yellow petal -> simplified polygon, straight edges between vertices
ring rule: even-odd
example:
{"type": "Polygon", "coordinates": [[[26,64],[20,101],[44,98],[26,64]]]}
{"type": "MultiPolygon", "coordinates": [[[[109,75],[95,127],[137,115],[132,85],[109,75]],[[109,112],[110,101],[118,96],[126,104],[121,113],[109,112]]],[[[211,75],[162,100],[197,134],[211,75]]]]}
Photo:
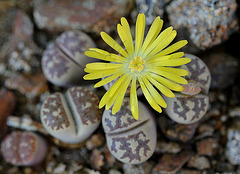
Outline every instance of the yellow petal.
{"type": "Polygon", "coordinates": [[[157,74],[161,73],[161,71],[167,72],[173,74],[180,76],[184,76],[188,75],[188,71],[183,69],[176,68],[166,67],[154,67],[156,68],[152,68],[151,70],[158,71],[160,72],[157,74]]]}
{"type": "Polygon", "coordinates": [[[150,76],[165,86],[170,89],[176,91],[182,91],[183,89],[184,88],[180,85],[173,82],[158,75],[157,74],[149,73],[150,76]]]}
{"type": "Polygon", "coordinates": [[[145,51],[143,55],[143,57],[146,57],[154,48],[160,44],[161,44],[162,41],[169,36],[169,33],[170,35],[173,29],[173,27],[169,27],[162,32],[160,34],[153,43],[148,46],[145,51]]]}
{"type": "Polygon", "coordinates": [[[171,55],[171,59],[173,59],[180,58],[184,56],[184,52],[177,52],[172,54],[171,55]]]}
{"type": "Polygon", "coordinates": [[[95,88],[102,86],[112,81],[120,76],[125,72],[122,71],[120,72],[119,72],[115,74],[113,74],[113,75],[108,77],[104,79],[103,79],[94,85],[95,88]]]}
{"type": "Polygon", "coordinates": [[[166,96],[172,98],[176,97],[175,96],[173,92],[168,88],[163,85],[154,79],[150,76],[146,74],[147,79],[155,86],[159,89],[158,90],[166,96]]]}
{"type": "Polygon", "coordinates": [[[143,42],[145,27],[145,15],[142,13],[138,15],[136,23],[135,34],[135,52],[137,56],[139,52],[143,42]]]}
{"type": "Polygon", "coordinates": [[[111,47],[125,57],[128,57],[128,54],[116,41],[106,33],[104,32],[102,32],[100,33],[103,40],[111,47]]]}
{"type": "Polygon", "coordinates": [[[171,55],[166,55],[168,56],[163,56],[149,59],[148,62],[148,63],[152,63],[157,62],[164,60],[167,60],[171,59],[171,55]]]}
{"type": "Polygon", "coordinates": [[[118,95],[112,109],[112,113],[114,114],[119,111],[122,105],[122,102],[125,95],[127,89],[132,78],[130,75],[122,84],[119,88],[117,92],[118,94],[118,95]]]}
{"type": "Polygon", "coordinates": [[[158,56],[163,56],[169,54],[178,50],[184,46],[188,43],[187,40],[182,40],[180,41],[179,41],[172,45],[167,48],[159,53],[158,52],[158,56]]]}
{"type": "Polygon", "coordinates": [[[82,78],[85,80],[91,80],[105,77],[113,74],[119,71],[119,69],[109,69],[111,70],[99,71],[93,73],[87,74],[82,78]]]}
{"type": "Polygon", "coordinates": [[[109,95],[109,91],[107,91],[103,96],[100,101],[99,104],[99,108],[101,108],[106,105],[106,104],[110,99],[109,95]]]}
{"type": "Polygon", "coordinates": [[[151,96],[153,96],[154,100],[161,106],[164,108],[168,107],[167,106],[167,105],[163,98],[162,97],[152,85],[143,75],[142,78],[142,79],[145,85],[149,92],[150,92],[151,96]]]}
{"type": "Polygon", "coordinates": [[[183,84],[187,84],[188,83],[187,80],[177,75],[163,71],[157,70],[152,69],[154,70],[151,70],[151,72],[155,73],[171,80],[178,83],[183,84]]]}
{"type": "Polygon", "coordinates": [[[178,66],[186,64],[190,62],[192,60],[189,58],[178,58],[180,59],[175,59],[165,60],[160,62],[152,63],[153,66],[178,66]]]}
{"type": "Polygon", "coordinates": [[[134,76],[131,84],[130,98],[130,102],[131,110],[133,117],[137,120],[139,115],[138,106],[137,94],[136,89],[137,91],[136,86],[136,76],[134,76]]]}
{"type": "Polygon", "coordinates": [[[126,59],[121,56],[120,56],[110,53],[106,52],[109,54],[104,54],[94,51],[86,51],[85,54],[86,56],[102,60],[106,61],[115,62],[121,63],[125,61],[126,59]]]}
{"type": "Polygon", "coordinates": [[[121,68],[124,66],[121,64],[107,63],[88,63],[86,66],[86,68],[98,70],[115,69],[121,68]]]}
{"type": "Polygon", "coordinates": [[[134,52],[134,49],[132,37],[129,25],[126,19],[127,18],[122,17],[121,20],[121,24],[123,25],[118,24],[117,28],[118,30],[119,35],[127,51],[130,55],[134,52]]]}
{"type": "Polygon", "coordinates": [[[110,91],[109,96],[112,97],[115,92],[122,83],[129,75],[130,74],[125,74],[119,78],[112,86],[109,90],[110,91]]]}
{"type": "Polygon", "coordinates": [[[146,87],[143,81],[139,75],[138,79],[142,90],[144,95],[148,102],[151,106],[151,107],[160,113],[162,112],[162,109],[161,108],[154,99],[149,92],[146,87]]]}
{"type": "Polygon", "coordinates": [[[169,59],[173,59],[180,58],[184,56],[184,52],[180,52],[174,53],[169,55],[159,56],[161,52],[160,53],[153,56],[148,56],[148,60],[153,62],[157,62],[154,60],[162,57],[170,56],[169,59]]]}
{"type": "Polygon", "coordinates": [[[145,40],[141,49],[142,54],[148,46],[154,41],[160,32],[162,28],[163,24],[163,20],[161,20],[159,16],[154,20],[154,21],[149,30],[145,40]]]}
{"type": "Polygon", "coordinates": [[[174,30],[161,42],[159,42],[159,43],[154,49],[148,56],[151,56],[156,54],[160,51],[162,50],[170,44],[176,36],[177,34],[178,33],[174,30]]]}

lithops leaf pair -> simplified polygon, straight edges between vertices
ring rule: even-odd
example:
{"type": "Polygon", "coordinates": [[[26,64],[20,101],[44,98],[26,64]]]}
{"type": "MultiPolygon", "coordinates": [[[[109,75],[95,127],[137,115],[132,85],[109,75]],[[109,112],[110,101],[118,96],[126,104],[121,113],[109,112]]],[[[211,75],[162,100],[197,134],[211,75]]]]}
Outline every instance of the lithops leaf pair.
{"type": "Polygon", "coordinates": [[[95,60],[89,58],[83,53],[90,47],[96,47],[92,39],[86,34],[80,31],[67,31],[62,34],[57,38],[55,43],[49,45],[43,54],[42,61],[42,66],[43,72],[46,78],[52,83],[59,86],[73,86],[83,82],[82,78],[84,74],[85,74],[83,70],[86,64],[95,60]]]}
{"type": "Polygon", "coordinates": [[[209,89],[210,85],[211,77],[209,70],[205,63],[198,57],[190,54],[185,54],[186,57],[191,58],[191,62],[185,65],[182,65],[181,68],[186,70],[190,73],[185,77],[188,82],[188,84],[184,86],[184,90],[180,93],[175,93],[175,98],[171,98],[165,97],[168,106],[165,110],[168,116],[175,121],[179,123],[185,124],[189,124],[194,123],[198,121],[206,114],[209,104],[209,97],[207,96],[209,89]]]}
{"type": "Polygon", "coordinates": [[[107,143],[109,150],[116,158],[122,162],[132,164],[138,164],[143,162],[150,158],[155,150],[156,145],[157,135],[155,123],[152,113],[142,102],[138,101],[139,107],[139,120],[134,119],[131,113],[130,106],[130,100],[127,96],[123,101],[120,111],[113,115],[111,109],[104,111],[102,119],[102,123],[104,130],[106,134],[107,143]]]}
{"type": "Polygon", "coordinates": [[[45,140],[41,137],[34,133],[30,132],[25,132],[15,131],[7,135],[3,140],[1,144],[1,151],[3,156],[6,161],[14,165],[21,166],[32,166],[40,163],[45,157],[47,150],[47,145],[45,140]]]}
{"type": "Polygon", "coordinates": [[[79,143],[85,140],[96,130],[100,123],[102,112],[98,107],[99,101],[98,97],[93,93],[86,88],[78,87],[72,87],[67,90],[65,94],[59,93],[55,93],[51,95],[43,102],[41,110],[41,121],[46,130],[54,137],[66,143],[73,144],[79,143]]]}

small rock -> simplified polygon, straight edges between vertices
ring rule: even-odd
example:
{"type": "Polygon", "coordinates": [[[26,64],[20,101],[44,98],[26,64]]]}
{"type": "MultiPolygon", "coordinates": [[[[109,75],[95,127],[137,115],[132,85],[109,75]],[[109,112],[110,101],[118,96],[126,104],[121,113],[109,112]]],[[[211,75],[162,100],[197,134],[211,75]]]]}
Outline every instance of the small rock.
{"type": "Polygon", "coordinates": [[[80,0],[82,1],[75,0],[71,0],[67,1],[63,0],[51,0],[47,1],[43,0],[34,0],[35,5],[34,12],[34,18],[37,25],[40,29],[45,29],[49,31],[56,32],[60,32],[71,29],[85,30],[89,32],[91,31],[99,33],[101,31],[109,32],[116,27],[116,25],[119,21],[120,17],[127,15],[133,4],[133,0],[122,0],[118,1],[110,0],[106,1],[96,0],[80,0]]]}
{"type": "Polygon", "coordinates": [[[229,116],[234,117],[240,117],[240,107],[234,107],[236,108],[231,108],[229,112],[229,116]]]}
{"type": "Polygon", "coordinates": [[[227,132],[227,138],[226,151],[225,153],[227,158],[233,166],[234,165],[240,165],[240,120],[235,119],[232,125],[233,126],[229,128],[227,132]]]}
{"type": "Polygon", "coordinates": [[[104,149],[104,155],[106,162],[109,167],[113,166],[113,165],[116,161],[116,159],[110,152],[107,146],[105,146],[104,149]]]}
{"type": "Polygon", "coordinates": [[[6,128],[7,130],[6,123],[7,117],[11,114],[15,106],[15,97],[13,93],[4,89],[1,89],[0,92],[0,141],[3,138],[6,133],[6,128]]]}
{"type": "Polygon", "coordinates": [[[179,141],[186,142],[192,139],[197,128],[199,124],[199,122],[193,124],[187,125],[180,124],[175,122],[171,120],[166,118],[166,116],[161,116],[158,120],[159,125],[161,129],[161,130],[165,135],[167,137],[170,139],[179,141]]]}
{"type": "Polygon", "coordinates": [[[201,156],[192,156],[188,163],[189,168],[190,167],[192,167],[202,170],[207,169],[211,167],[210,164],[209,160],[205,157],[201,156]]]}
{"type": "Polygon", "coordinates": [[[30,75],[14,74],[8,79],[5,82],[5,86],[11,89],[19,91],[21,94],[25,95],[30,98],[33,98],[47,91],[48,91],[48,87],[46,78],[44,77],[42,73],[39,73],[35,75],[30,75]]]}
{"type": "Polygon", "coordinates": [[[91,166],[94,168],[92,169],[98,170],[102,169],[101,168],[104,164],[104,157],[101,152],[97,149],[94,149],[91,154],[90,156],[90,160],[91,166]]]}
{"type": "Polygon", "coordinates": [[[181,151],[181,148],[179,144],[174,142],[169,142],[163,141],[159,140],[161,141],[157,141],[157,143],[156,147],[155,152],[160,153],[177,153],[181,151]]]}
{"type": "Polygon", "coordinates": [[[150,174],[151,171],[153,167],[153,163],[149,162],[145,162],[139,165],[124,164],[123,167],[124,174],[150,174]]]}
{"type": "Polygon", "coordinates": [[[177,173],[180,174],[201,174],[201,172],[196,170],[188,169],[182,169],[177,173]]]}
{"type": "Polygon", "coordinates": [[[86,141],[86,146],[88,150],[91,150],[95,148],[95,147],[99,147],[103,145],[104,142],[105,144],[105,140],[103,135],[101,134],[96,134],[92,135],[90,139],[86,141]]]}
{"type": "Polygon", "coordinates": [[[121,172],[115,169],[110,169],[108,174],[121,174],[121,172]]]}
{"type": "Polygon", "coordinates": [[[23,11],[19,10],[18,12],[17,10],[16,20],[15,18],[13,29],[13,34],[17,37],[22,39],[23,40],[27,40],[32,37],[33,33],[33,25],[30,19],[23,11]]]}
{"type": "Polygon", "coordinates": [[[170,23],[174,28],[178,29],[184,26],[189,31],[191,39],[196,46],[202,49],[206,49],[215,45],[219,44],[228,39],[228,38],[232,32],[237,31],[238,27],[237,17],[235,13],[237,8],[237,4],[235,0],[222,1],[214,0],[205,0],[201,1],[189,0],[188,1],[182,0],[173,0],[169,6],[167,6],[167,11],[169,15],[170,23]]]}
{"type": "Polygon", "coordinates": [[[158,163],[153,169],[152,174],[165,173],[175,173],[189,160],[191,156],[189,152],[185,151],[184,151],[177,154],[164,154],[160,159],[158,163]]]}
{"type": "Polygon", "coordinates": [[[198,155],[203,155],[212,156],[216,154],[217,150],[218,144],[216,140],[212,138],[206,138],[208,139],[204,139],[202,140],[197,143],[197,147],[198,155]]]}
{"type": "Polygon", "coordinates": [[[219,89],[223,89],[228,87],[232,85],[239,69],[239,61],[237,58],[230,55],[224,52],[220,51],[213,52],[203,57],[204,62],[206,63],[208,67],[212,77],[211,80],[211,88],[219,89]]]}
{"type": "Polygon", "coordinates": [[[204,134],[209,136],[213,135],[214,129],[214,127],[210,125],[206,124],[200,124],[198,128],[198,133],[200,134],[204,134]]]}
{"type": "Polygon", "coordinates": [[[153,0],[136,0],[136,4],[138,13],[145,13],[146,19],[146,25],[148,25],[152,24],[152,23],[157,16],[163,17],[164,9],[167,3],[171,1],[169,0],[163,0],[159,1],[153,0]]]}

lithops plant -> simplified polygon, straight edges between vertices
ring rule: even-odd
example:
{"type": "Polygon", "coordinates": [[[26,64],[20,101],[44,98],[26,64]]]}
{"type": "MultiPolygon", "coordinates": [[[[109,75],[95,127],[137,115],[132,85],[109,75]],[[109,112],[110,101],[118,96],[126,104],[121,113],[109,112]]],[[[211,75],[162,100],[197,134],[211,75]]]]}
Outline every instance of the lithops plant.
{"type": "Polygon", "coordinates": [[[198,57],[190,54],[185,54],[186,57],[191,58],[191,62],[185,65],[182,65],[181,68],[186,70],[190,73],[185,77],[189,84],[183,86],[184,90],[179,93],[175,93],[175,98],[171,98],[165,97],[168,106],[165,110],[168,116],[175,121],[179,123],[186,124],[190,124],[194,123],[198,121],[206,114],[209,104],[209,97],[207,96],[209,89],[210,85],[211,77],[209,70],[205,63],[198,57]]]}
{"type": "Polygon", "coordinates": [[[46,142],[43,138],[36,134],[32,132],[25,132],[15,131],[7,135],[4,139],[1,144],[1,151],[4,158],[7,162],[13,164],[11,165],[24,166],[31,166],[36,165],[42,162],[46,155],[47,150],[47,146],[46,142]]]}
{"type": "Polygon", "coordinates": [[[96,47],[92,39],[86,34],[80,31],[67,31],[62,34],[57,38],[55,43],[50,44],[44,52],[42,59],[42,69],[45,76],[50,82],[58,86],[72,86],[77,85],[83,82],[82,76],[85,74],[83,70],[86,64],[94,61],[93,59],[89,59],[84,53],[89,47],[96,47]]]}
{"type": "Polygon", "coordinates": [[[150,158],[155,150],[156,144],[157,134],[156,130],[155,121],[153,117],[153,113],[142,103],[140,101],[138,102],[139,106],[139,116],[138,120],[134,119],[131,113],[130,106],[130,100],[127,96],[123,101],[122,107],[121,107],[120,111],[113,115],[111,109],[104,111],[102,119],[102,123],[104,130],[106,134],[107,145],[111,153],[119,160],[124,163],[135,164],[139,164],[145,161],[150,158]]]}
{"type": "Polygon", "coordinates": [[[65,94],[59,93],[55,93],[51,95],[43,102],[40,115],[41,117],[41,121],[46,130],[54,137],[66,143],[72,144],[76,144],[84,141],[96,130],[100,123],[102,112],[98,107],[99,101],[98,97],[88,89],[80,87],[72,87],[67,90],[65,94]]]}

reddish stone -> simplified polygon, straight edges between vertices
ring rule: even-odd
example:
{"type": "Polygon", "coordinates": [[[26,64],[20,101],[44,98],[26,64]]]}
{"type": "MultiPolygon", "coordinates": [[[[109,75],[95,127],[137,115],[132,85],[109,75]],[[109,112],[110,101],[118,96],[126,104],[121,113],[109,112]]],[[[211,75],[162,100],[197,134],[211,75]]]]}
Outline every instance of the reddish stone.
{"type": "Polygon", "coordinates": [[[158,163],[153,169],[153,170],[152,174],[163,173],[175,173],[190,159],[191,155],[192,154],[186,151],[184,151],[177,154],[164,154],[161,158],[158,163]]]}
{"type": "Polygon", "coordinates": [[[66,30],[73,29],[77,29],[97,32],[98,33],[103,30],[107,32],[111,30],[116,28],[116,25],[119,21],[120,17],[124,16],[128,13],[132,6],[134,0],[119,0],[121,1],[107,0],[104,1],[100,0],[80,0],[82,1],[76,0],[71,0],[67,1],[63,0],[55,0],[43,1],[35,3],[34,16],[37,26],[41,29],[45,29],[49,31],[60,32],[66,30]]]}
{"type": "Polygon", "coordinates": [[[206,138],[208,139],[204,139],[197,143],[197,147],[198,155],[206,155],[211,156],[215,154],[217,149],[218,144],[216,140],[211,138],[206,138]]]}
{"type": "Polygon", "coordinates": [[[48,87],[46,78],[44,77],[42,73],[39,73],[35,75],[29,75],[15,74],[5,81],[5,86],[9,87],[8,88],[16,90],[20,92],[20,93],[29,97],[33,97],[33,98],[38,95],[47,91],[48,91],[48,87]]]}
{"type": "Polygon", "coordinates": [[[13,31],[14,35],[21,39],[26,40],[28,39],[32,36],[33,32],[33,25],[30,19],[24,12],[19,10],[17,13],[17,14],[16,18],[14,22],[13,31]]]}
{"type": "Polygon", "coordinates": [[[15,97],[13,93],[4,89],[1,89],[0,92],[0,140],[6,133],[6,128],[7,128],[5,123],[6,123],[7,118],[11,113],[13,110],[15,106],[15,97]]]}

